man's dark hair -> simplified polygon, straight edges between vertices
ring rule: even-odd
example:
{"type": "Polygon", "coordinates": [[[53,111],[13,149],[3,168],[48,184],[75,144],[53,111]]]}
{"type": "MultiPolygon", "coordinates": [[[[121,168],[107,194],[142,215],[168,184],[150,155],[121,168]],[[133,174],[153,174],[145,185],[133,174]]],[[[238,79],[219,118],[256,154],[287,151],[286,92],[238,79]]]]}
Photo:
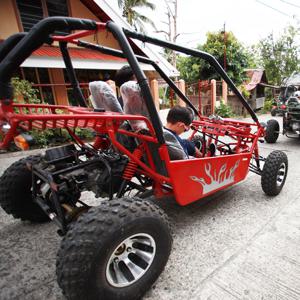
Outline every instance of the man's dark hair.
{"type": "Polygon", "coordinates": [[[132,70],[130,66],[126,65],[128,66],[123,66],[121,69],[116,72],[115,76],[115,80],[116,86],[120,87],[122,84],[128,81],[132,80],[134,75],[132,70]]]}
{"type": "Polygon", "coordinates": [[[178,106],[178,105],[170,109],[168,114],[167,117],[167,122],[173,124],[174,124],[178,122],[182,122],[186,125],[189,126],[192,122],[194,118],[194,116],[193,112],[190,108],[178,106]]]}
{"type": "Polygon", "coordinates": [[[111,78],[110,74],[107,72],[105,72],[103,76],[103,80],[106,81],[110,80],[111,78]]]}

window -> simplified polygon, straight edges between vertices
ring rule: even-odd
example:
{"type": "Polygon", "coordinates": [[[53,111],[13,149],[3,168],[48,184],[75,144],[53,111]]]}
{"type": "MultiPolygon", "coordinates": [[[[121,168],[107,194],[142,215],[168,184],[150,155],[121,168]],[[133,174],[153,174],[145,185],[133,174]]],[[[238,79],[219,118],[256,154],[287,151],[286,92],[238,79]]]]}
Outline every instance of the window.
{"type": "MultiPolygon", "coordinates": [[[[101,80],[102,76],[100,70],[93,70],[75,69],[75,73],[78,81],[81,84],[87,84],[92,81],[101,80]]],[[[68,86],[67,90],[68,98],[70,104],[73,105],[78,105],[78,101],[74,98],[72,88],[68,86]]],[[[88,98],[90,94],[88,85],[81,85],[81,89],[85,99],[87,99],[88,98]]],[[[67,74],[66,69],[63,70],[65,81],[66,83],[70,83],[70,81],[67,74]]]]}
{"type": "Polygon", "coordinates": [[[67,16],[69,15],[66,1],[58,0],[49,0],[45,2],[47,3],[46,4],[48,12],[48,16],[67,16]]]}
{"type": "Polygon", "coordinates": [[[23,30],[26,32],[28,31],[32,28],[34,24],[38,23],[39,21],[43,19],[43,11],[41,3],[41,0],[17,0],[17,3],[20,15],[21,21],[23,26],[23,30]]]}
{"type": "Polygon", "coordinates": [[[43,84],[48,84],[50,83],[50,79],[48,71],[48,69],[44,68],[36,68],[38,79],[40,85],[39,89],[42,96],[43,102],[45,102],[49,104],[55,104],[54,102],[53,91],[51,86],[43,86],[43,84]]]}
{"type": "Polygon", "coordinates": [[[52,16],[69,16],[67,0],[16,0],[17,6],[19,11],[21,22],[23,26],[23,31],[27,32],[37,23],[45,17],[52,16]]]}
{"type": "Polygon", "coordinates": [[[49,76],[48,69],[44,68],[22,68],[23,78],[24,79],[28,80],[29,82],[33,83],[33,87],[37,89],[38,91],[37,97],[43,102],[50,104],[55,104],[52,87],[48,85],[51,83],[50,82],[50,78],[49,76]]]}

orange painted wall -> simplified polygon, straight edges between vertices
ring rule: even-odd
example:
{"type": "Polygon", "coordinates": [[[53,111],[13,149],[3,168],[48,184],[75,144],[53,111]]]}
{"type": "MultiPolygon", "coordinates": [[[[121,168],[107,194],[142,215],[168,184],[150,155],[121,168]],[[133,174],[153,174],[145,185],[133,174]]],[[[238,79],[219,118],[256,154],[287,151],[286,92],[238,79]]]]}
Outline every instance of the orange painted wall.
{"type": "MultiPolygon", "coordinates": [[[[97,17],[93,14],[92,14],[90,10],[83,5],[80,1],[76,0],[69,0],[70,6],[70,13],[72,17],[74,17],[90,19],[97,21],[99,21],[97,17]]],[[[98,33],[96,38],[96,42],[98,41],[102,45],[110,47],[117,49],[120,49],[118,43],[114,38],[111,33],[105,32],[100,32],[102,33],[98,33]]],[[[87,40],[86,41],[95,43],[94,36],[91,36],[83,39],[87,40]]]]}
{"type": "MultiPolygon", "coordinates": [[[[18,21],[16,13],[15,8],[17,9],[15,2],[15,0],[0,0],[0,39],[5,39],[12,34],[19,32],[18,21]]],[[[91,19],[99,21],[95,15],[91,13],[89,9],[84,6],[79,0],[69,0],[70,16],[74,17],[91,19]]],[[[117,48],[115,49],[120,49],[117,42],[113,37],[111,33],[103,32],[97,34],[96,40],[103,45],[110,47],[117,48]]],[[[94,37],[95,36],[91,36],[84,39],[90,42],[95,42],[94,37]]]]}
{"type": "Polygon", "coordinates": [[[14,0],[0,0],[0,39],[5,39],[11,35],[12,34],[19,32],[18,24],[17,19],[15,15],[14,5],[13,4],[14,0]]]}

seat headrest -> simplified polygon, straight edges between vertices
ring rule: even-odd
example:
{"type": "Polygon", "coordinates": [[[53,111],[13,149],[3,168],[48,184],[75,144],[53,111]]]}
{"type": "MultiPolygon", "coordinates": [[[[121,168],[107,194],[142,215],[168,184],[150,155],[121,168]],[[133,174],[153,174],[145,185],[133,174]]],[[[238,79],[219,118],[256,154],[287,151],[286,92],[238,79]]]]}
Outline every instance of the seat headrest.
{"type": "MultiPolygon", "coordinates": [[[[140,115],[144,116],[148,118],[149,118],[149,114],[147,109],[146,104],[142,96],[140,86],[134,81],[129,81],[125,83],[120,87],[120,90],[121,94],[124,104],[124,110],[125,114],[140,115]]],[[[141,128],[146,128],[145,122],[141,121],[132,121],[130,122],[134,130],[143,129],[141,128]]]]}
{"type": "Polygon", "coordinates": [[[115,95],[113,90],[110,85],[105,82],[101,81],[94,81],[89,83],[89,88],[92,96],[91,100],[94,108],[103,108],[107,111],[109,111],[123,113],[123,111],[119,102],[115,95]]]}

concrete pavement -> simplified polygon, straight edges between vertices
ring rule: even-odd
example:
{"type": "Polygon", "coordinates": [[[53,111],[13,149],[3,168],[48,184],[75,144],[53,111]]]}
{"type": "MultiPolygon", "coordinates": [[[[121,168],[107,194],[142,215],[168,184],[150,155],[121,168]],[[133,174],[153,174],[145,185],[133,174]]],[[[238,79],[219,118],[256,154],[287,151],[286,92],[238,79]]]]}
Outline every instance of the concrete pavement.
{"type": "MultiPolygon", "coordinates": [[[[287,181],[280,195],[276,197],[267,197],[261,190],[260,177],[250,173],[245,181],[224,191],[186,207],[178,207],[173,199],[166,199],[161,205],[171,218],[174,225],[174,241],[173,250],[165,270],[156,283],[144,298],[148,300],[201,299],[300,299],[300,155],[300,140],[294,140],[281,136],[276,144],[260,144],[261,154],[266,155],[275,149],[286,151],[289,161],[289,171],[287,181]]],[[[55,256],[61,239],[56,233],[56,227],[52,224],[35,225],[15,220],[0,210],[0,299],[64,299],[57,285],[55,275],[55,256]]],[[[0,174],[11,163],[20,158],[18,154],[14,156],[5,154],[0,154],[0,174]]],[[[261,116],[263,121],[271,116],[261,116]]],[[[83,196],[89,198],[90,194],[83,196]]]]}

